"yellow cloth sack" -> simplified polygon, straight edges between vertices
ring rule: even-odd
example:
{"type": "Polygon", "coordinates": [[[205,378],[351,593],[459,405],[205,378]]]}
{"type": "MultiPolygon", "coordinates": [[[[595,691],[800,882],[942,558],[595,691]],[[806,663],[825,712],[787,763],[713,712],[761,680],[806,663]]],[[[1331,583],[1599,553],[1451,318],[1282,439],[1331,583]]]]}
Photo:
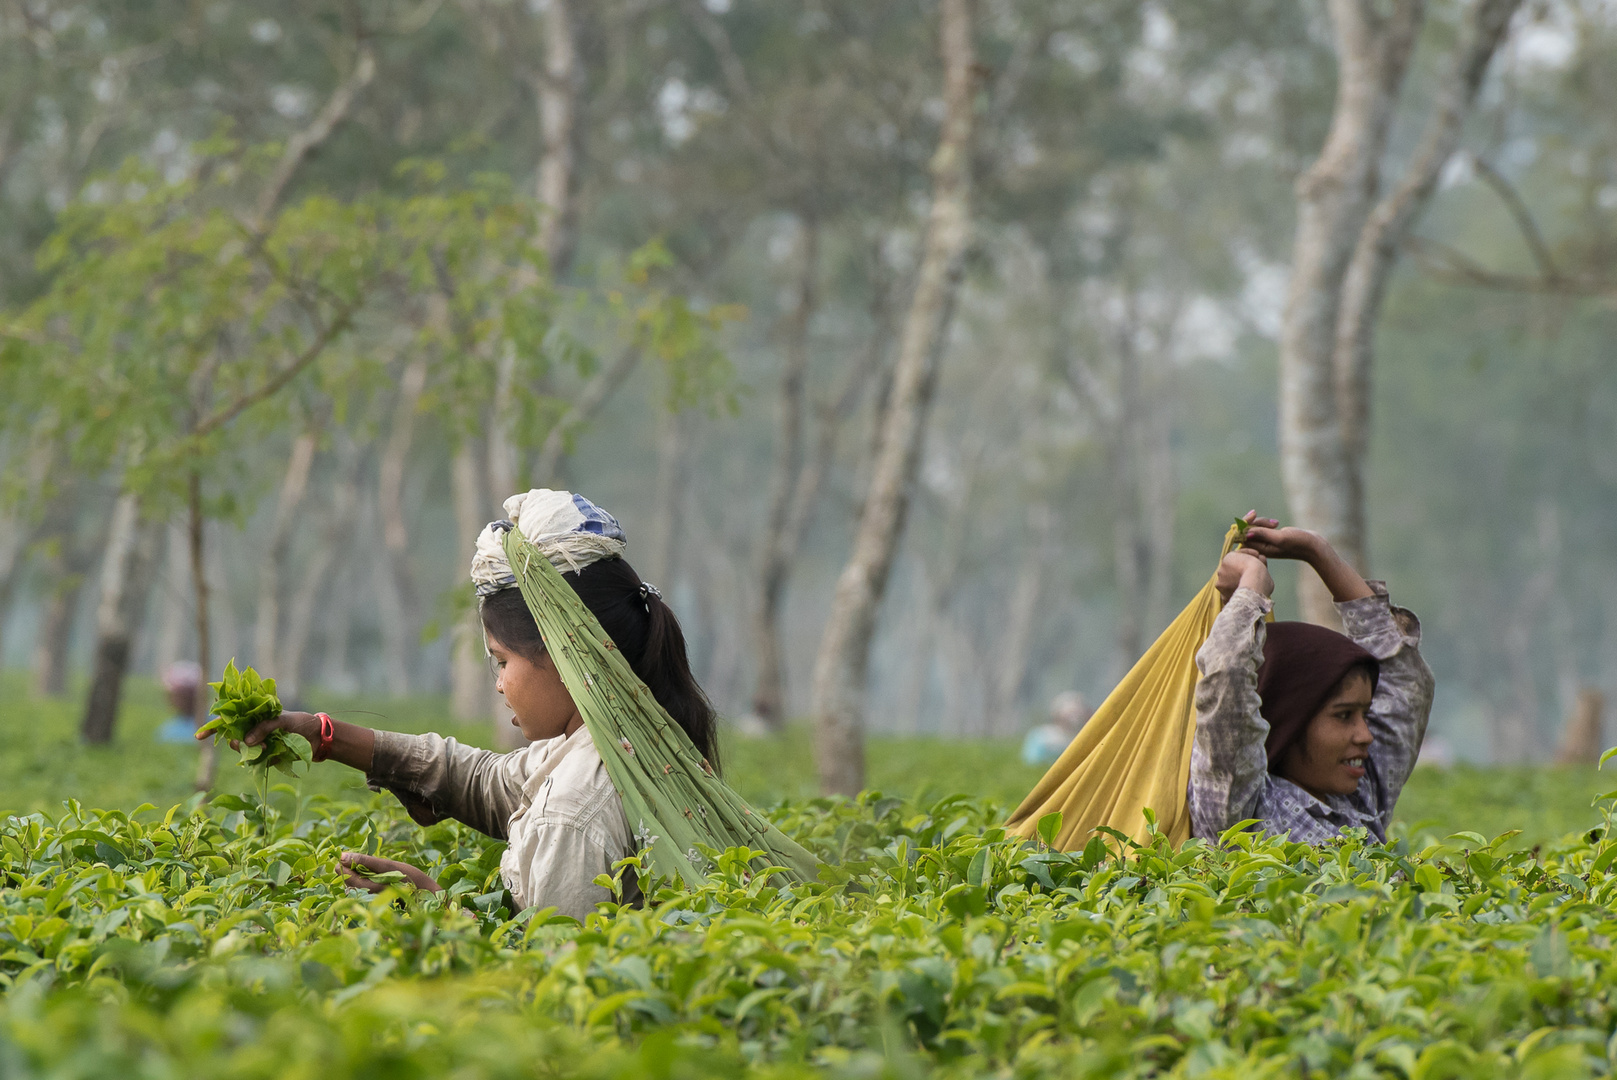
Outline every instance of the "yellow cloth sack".
{"type": "MultiPolygon", "coordinates": [[[[1190,836],[1187,790],[1195,723],[1193,698],[1198,675],[1194,660],[1223,604],[1215,587],[1216,573],[1113,690],[1014,813],[1006,827],[1010,833],[1032,838],[1041,818],[1058,810],[1063,816],[1053,846],[1063,850],[1080,849],[1100,826],[1107,826],[1144,843],[1149,833],[1143,810],[1155,811],[1158,829],[1177,846],[1190,836]]],[[[1225,537],[1220,559],[1238,544],[1242,530],[1233,525],[1225,537]]]]}

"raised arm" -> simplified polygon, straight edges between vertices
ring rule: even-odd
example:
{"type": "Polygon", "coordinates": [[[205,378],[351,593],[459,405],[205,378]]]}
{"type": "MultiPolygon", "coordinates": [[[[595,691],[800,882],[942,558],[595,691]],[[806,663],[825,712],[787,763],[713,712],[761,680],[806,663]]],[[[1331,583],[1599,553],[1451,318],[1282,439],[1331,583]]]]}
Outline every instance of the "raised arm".
{"type": "Polygon", "coordinates": [[[1196,660],[1201,676],[1195,690],[1196,730],[1192,751],[1189,797],[1193,834],[1212,839],[1236,822],[1254,817],[1267,783],[1267,759],[1264,746],[1269,726],[1260,713],[1257,678],[1264,642],[1263,618],[1273,607],[1268,596],[1274,586],[1261,556],[1235,551],[1221,565],[1217,587],[1227,600],[1196,660]]]}
{"type": "Polygon", "coordinates": [[[1308,563],[1331,592],[1346,634],[1380,661],[1380,675],[1367,719],[1375,738],[1369,752],[1375,767],[1383,828],[1390,819],[1393,806],[1415,764],[1424,735],[1433,698],[1434,678],[1419,652],[1420,624],[1412,612],[1391,606],[1384,583],[1367,581],[1321,535],[1299,528],[1279,528],[1277,522],[1258,520],[1247,532],[1243,545],[1268,557],[1294,559],[1308,563]]]}
{"type": "Polygon", "coordinates": [[[1368,583],[1366,596],[1336,605],[1346,634],[1379,660],[1379,678],[1367,718],[1375,738],[1369,752],[1384,787],[1382,812],[1383,826],[1389,821],[1395,803],[1418,758],[1430,714],[1436,682],[1419,650],[1420,622],[1412,612],[1392,605],[1385,585],[1378,581],[1368,583]]]}
{"type": "Polygon", "coordinates": [[[1272,519],[1259,519],[1250,513],[1247,518],[1255,523],[1247,530],[1241,549],[1253,551],[1266,557],[1302,561],[1311,566],[1331,593],[1334,601],[1339,604],[1373,595],[1370,586],[1352,565],[1340,556],[1325,538],[1318,533],[1295,527],[1282,528],[1272,519]]]}

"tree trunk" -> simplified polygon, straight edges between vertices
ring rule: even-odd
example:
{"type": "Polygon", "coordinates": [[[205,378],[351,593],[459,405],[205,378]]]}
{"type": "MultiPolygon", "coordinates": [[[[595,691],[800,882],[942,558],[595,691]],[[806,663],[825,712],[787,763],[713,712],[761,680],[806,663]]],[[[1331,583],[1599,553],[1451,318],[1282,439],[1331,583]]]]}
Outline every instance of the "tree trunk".
{"type": "Polygon", "coordinates": [[[1037,504],[1028,510],[1029,543],[1019,564],[1003,624],[1002,646],[991,675],[991,701],[987,734],[1005,736],[1016,734],[1022,727],[1019,706],[1027,676],[1039,606],[1047,587],[1044,577],[1050,558],[1050,539],[1053,529],[1053,516],[1048,506],[1037,504]]]}
{"type": "MultiPolygon", "coordinates": [[[[324,633],[319,681],[325,690],[345,695],[355,692],[359,684],[351,665],[350,646],[356,615],[355,603],[364,587],[360,582],[360,567],[353,558],[339,558],[322,599],[327,616],[324,621],[324,633]]],[[[365,511],[362,506],[363,498],[356,492],[355,522],[361,523],[356,532],[362,531],[365,511]]]]}
{"type": "Polygon", "coordinates": [[[1146,638],[1152,640],[1165,629],[1173,617],[1172,602],[1174,543],[1178,494],[1173,452],[1175,409],[1167,356],[1158,351],[1142,367],[1146,388],[1142,421],[1142,446],[1140,452],[1140,483],[1141,519],[1144,524],[1143,562],[1145,583],[1142,614],[1147,629],[1146,638]]]}
{"type": "Polygon", "coordinates": [[[785,718],[785,682],[779,624],[794,553],[790,534],[794,498],[803,468],[806,383],[808,364],[808,329],[817,301],[819,224],[811,215],[801,219],[801,260],[794,305],[784,325],[785,353],[776,412],[776,446],[762,546],[758,601],[754,613],[753,639],[758,669],[751,711],[771,729],[779,729],[785,718]]]}
{"type": "Polygon", "coordinates": [[[314,549],[293,597],[286,622],[285,637],[275,650],[282,663],[277,685],[284,702],[298,701],[302,693],[309,668],[308,651],[317,608],[325,607],[331,580],[341,567],[340,557],[348,552],[348,541],[353,534],[359,496],[358,483],[362,455],[352,441],[339,433],[336,451],[338,467],[330,498],[330,507],[323,524],[320,543],[314,549]]]}
{"type": "MultiPolygon", "coordinates": [[[[451,650],[451,708],[454,718],[463,722],[483,722],[491,725],[496,746],[510,748],[515,741],[503,700],[495,690],[486,657],[481,620],[474,600],[452,631],[451,650]]],[[[469,555],[476,537],[496,512],[487,503],[485,480],[474,448],[463,444],[457,451],[453,461],[452,482],[457,528],[462,538],[462,550],[468,553],[465,565],[469,566],[469,555]]],[[[463,575],[458,587],[471,589],[463,575]]]]}
{"type": "Polygon", "coordinates": [[[1567,721],[1556,757],[1556,763],[1562,765],[1587,765],[1597,763],[1605,747],[1603,723],[1604,696],[1598,688],[1584,687],[1578,693],[1572,714],[1567,721]]]}
{"type": "MultiPolygon", "coordinates": [[[[200,473],[193,471],[189,477],[188,502],[188,549],[193,592],[197,661],[201,669],[203,683],[195,698],[193,719],[198,728],[207,722],[211,713],[212,697],[208,684],[214,671],[211,644],[210,593],[206,570],[205,525],[202,497],[202,481],[200,473]]],[[[200,792],[211,791],[218,761],[213,738],[202,740],[194,786],[200,792]]]]}
{"type": "Polygon", "coordinates": [[[266,676],[277,676],[288,666],[276,650],[280,638],[281,582],[300,507],[304,499],[318,441],[315,432],[309,431],[299,435],[293,442],[271,529],[268,549],[261,561],[254,638],[254,666],[266,676]]]}
{"type": "Polygon", "coordinates": [[[1496,764],[1521,764],[1536,760],[1540,727],[1540,694],[1532,663],[1532,649],[1544,612],[1554,601],[1563,551],[1559,512],[1552,501],[1544,499],[1535,515],[1537,526],[1536,548],[1526,562],[1533,568],[1522,581],[1511,618],[1503,626],[1504,668],[1512,690],[1510,704],[1493,710],[1492,755],[1496,764]]]}
{"type": "Polygon", "coordinates": [[[1441,87],[1420,143],[1396,188],[1376,205],[1361,230],[1343,279],[1335,332],[1333,359],[1336,404],[1340,422],[1345,486],[1343,519],[1337,545],[1360,568],[1368,566],[1367,521],[1364,469],[1368,449],[1374,337],[1390,275],[1402,246],[1433,194],[1442,170],[1458,147],[1464,122],[1472,107],[1487,68],[1521,0],[1479,0],[1470,9],[1448,74],[1441,87]]]}
{"type": "MultiPolygon", "coordinates": [[[[71,555],[56,552],[50,557],[47,568],[53,583],[45,605],[41,626],[36,639],[33,660],[33,681],[36,695],[44,697],[59,697],[65,694],[73,629],[85,580],[85,567],[77,564],[71,555]]],[[[59,541],[65,547],[69,541],[64,537],[59,541]]]]}
{"type": "MultiPolygon", "coordinates": [[[[474,603],[452,628],[451,649],[451,714],[456,720],[464,722],[488,721],[490,717],[488,682],[489,675],[482,646],[481,624],[474,603]]],[[[456,517],[459,550],[469,552],[480,529],[485,525],[484,482],[474,450],[464,443],[456,452],[452,464],[452,494],[456,517]]]]}
{"type": "Polygon", "coordinates": [[[1116,336],[1118,352],[1118,410],[1114,419],[1109,457],[1114,495],[1113,537],[1115,606],[1114,633],[1117,654],[1113,664],[1113,682],[1121,679],[1143,653],[1142,585],[1145,571],[1144,540],[1146,530],[1141,513],[1141,420],[1143,409],[1138,356],[1136,350],[1135,291],[1123,286],[1124,316],[1116,336]]]}
{"type": "MultiPolygon", "coordinates": [[[[1398,0],[1390,14],[1380,16],[1367,0],[1329,0],[1338,63],[1338,81],[1332,120],[1321,155],[1297,183],[1298,214],[1291,271],[1279,342],[1279,438],[1283,482],[1292,518],[1298,525],[1319,531],[1335,543],[1346,534],[1350,517],[1348,476],[1335,393],[1333,356],[1343,280],[1379,185],[1379,167],[1400,89],[1425,13],[1424,0],[1398,0]]],[[[1298,579],[1303,619],[1331,625],[1337,618],[1328,593],[1312,574],[1298,579]]],[[[1362,566],[1362,550],[1343,549],[1343,556],[1362,566]]]]}
{"type": "Polygon", "coordinates": [[[127,671],[134,634],[142,623],[157,553],[158,525],[142,520],[139,496],[126,492],[118,497],[106,538],[97,615],[97,632],[89,693],[81,725],[81,739],[88,744],[105,744],[111,741],[121,699],[121,690],[127,671]]]}
{"type": "Polygon", "coordinates": [[[540,207],[538,242],[547,257],[553,278],[559,279],[567,274],[576,246],[576,200],[572,197],[576,172],[578,127],[576,120],[581,71],[578,62],[572,0],[547,0],[542,12],[545,51],[543,76],[537,80],[537,97],[543,152],[538,168],[535,194],[540,207]]]}
{"type": "Polygon", "coordinates": [[[646,544],[641,550],[646,553],[638,568],[644,580],[664,588],[671,588],[678,570],[678,562],[684,526],[684,510],[688,496],[690,451],[689,440],[690,417],[685,413],[661,410],[658,459],[652,518],[646,544]]]}
{"type": "MultiPolygon", "coordinates": [[[[1452,156],[1488,65],[1520,0],[1479,0],[1468,8],[1457,44],[1416,152],[1398,186],[1378,203],[1380,163],[1410,57],[1425,16],[1423,0],[1402,0],[1384,17],[1364,0],[1332,0],[1330,8],[1340,67],[1332,125],[1321,156],[1299,182],[1293,269],[1280,341],[1280,435],[1283,482],[1295,523],[1322,533],[1362,572],[1368,565],[1364,465],[1368,446],[1374,333],[1397,252],[1430,198],[1445,162],[1452,156]]],[[[1330,626],[1338,621],[1328,592],[1313,574],[1298,579],[1303,618],[1330,626]]]]}
{"type": "MultiPolygon", "coordinates": [[[[537,455],[533,475],[535,483],[542,485],[559,484],[562,459],[568,450],[570,441],[578,431],[594,417],[637,366],[643,354],[638,347],[630,346],[621,351],[616,358],[593,375],[580,390],[573,403],[547,434],[537,455]]],[[[497,497],[503,499],[510,491],[497,497]]]]}
{"type": "Polygon", "coordinates": [[[941,0],[941,39],[946,111],[942,136],[932,163],[932,202],[915,291],[900,343],[890,400],[882,424],[869,487],[849,560],[839,579],[815,664],[813,691],[820,784],[825,793],[855,795],[864,784],[864,697],[867,683],[869,652],[877,608],[884,592],[907,510],[940,361],[961,277],[968,234],[974,62],[971,0],[941,0]]]}
{"type": "MultiPolygon", "coordinates": [[[[545,50],[543,70],[534,77],[541,131],[542,151],[536,174],[535,194],[539,207],[536,222],[536,242],[545,255],[551,279],[560,279],[569,267],[576,244],[574,188],[577,168],[577,107],[580,77],[571,0],[547,0],[542,12],[545,50]]],[[[501,410],[514,387],[515,356],[507,350],[499,356],[493,418],[487,444],[488,481],[497,503],[516,492],[521,483],[518,451],[501,410]]],[[[535,473],[537,484],[550,483],[550,469],[535,473]]]]}
{"type": "Polygon", "coordinates": [[[17,584],[25,560],[24,556],[33,530],[19,515],[10,515],[0,518],[0,667],[3,667],[5,654],[5,633],[17,584]]]}
{"type": "Polygon", "coordinates": [[[933,577],[922,565],[916,575],[917,582],[910,592],[912,615],[907,621],[908,638],[903,665],[895,679],[897,685],[893,698],[894,733],[907,737],[922,734],[939,734],[937,722],[927,723],[926,717],[939,629],[938,611],[940,606],[933,577]]]}
{"type": "Polygon", "coordinates": [[[159,593],[160,606],[153,659],[153,674],[161,678],[171,665],[185,658],[192,606],[189,598],[187,536],[184,521],[175,519],[165,525],[164,556],[164,570],[160,578],[159,593]]]}
{"type": "Polygon", "coordinates": [[[378,510],[382,528],[387,571],[383,585],[388,591],[388,607],[392,615],[382,628],[391,694],[400,697],[410,691],[410,676],[419,637],[419,614],[415,586],[409,563],[409,534],[404,512],[404,478],[420,401],[429,371],[425,360],[418,359],[405,366],[388,437],[378,470],[378,510]]]}

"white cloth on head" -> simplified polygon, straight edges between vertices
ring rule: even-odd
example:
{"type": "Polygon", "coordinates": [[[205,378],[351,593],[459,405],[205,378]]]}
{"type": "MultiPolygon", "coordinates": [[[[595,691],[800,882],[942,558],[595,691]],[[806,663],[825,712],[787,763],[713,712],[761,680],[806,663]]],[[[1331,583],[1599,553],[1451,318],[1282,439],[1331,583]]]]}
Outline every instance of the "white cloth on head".
{"type": "MultiPolygon", "coordinates": [[[[560,572],[577,571],[601,559],[622,555],[626,546],[624,534],[616,519],[584,497],[573,493],[549,489],[534,489],[505,499],[504,506],[508,519],[560,572]]],[[[517,579],[505,555],[502,538],[505,521],[490,523],[478,537],[470,574],[480,596],[515,586],[517,579]]]]}

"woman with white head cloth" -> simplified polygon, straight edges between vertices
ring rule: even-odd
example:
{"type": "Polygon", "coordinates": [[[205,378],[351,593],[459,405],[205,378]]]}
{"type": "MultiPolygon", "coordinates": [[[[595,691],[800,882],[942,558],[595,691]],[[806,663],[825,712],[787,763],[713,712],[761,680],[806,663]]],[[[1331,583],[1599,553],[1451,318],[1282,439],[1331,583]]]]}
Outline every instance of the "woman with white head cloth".
{"type": "MultiPolygon", "coordinates": [[[[612,895],[595,880],[644,847],[688,880],[702,864],[694,844],[758,843],[752,834],[770,833],[804,871],[814,862],[721,785],[714,709],[691,674],[680,624],[655,587],[642,582],[623,556],[625,537],[614,517],[577,494],[538,489],[506,500],[507,521],[493,523],[480,534],[471,570],[496,683],[530,745],[505,754],[462,745],[452,738],[384,732],[334,721],[324,714],[286,713],[248,733],[252,745],[278,726],[309,738],[316,761],[330,759],[364,770],[373,790],[392,790],[420,825],[454,818],[507,843],[500,872],[519,909],[546,906],[580,919],[612,895]],[[743,831],[708,828],[723,819],[746,823],[743,831]],[[690,842],[690,852],[668,849],[672,841],[690,842]],[[625,793],[635,808],[634,828],[625,807],[625,793]]],[[[341,858],[350,886],[375,890],[375,884],[353,872],[356,864],[373,871],[397,870],[422,889],[439,888],[424,870],[385,859],[346,852],[341,858]]],[[[626,900],[640,897],[632,875],[625,875],[626,900]]]]}

